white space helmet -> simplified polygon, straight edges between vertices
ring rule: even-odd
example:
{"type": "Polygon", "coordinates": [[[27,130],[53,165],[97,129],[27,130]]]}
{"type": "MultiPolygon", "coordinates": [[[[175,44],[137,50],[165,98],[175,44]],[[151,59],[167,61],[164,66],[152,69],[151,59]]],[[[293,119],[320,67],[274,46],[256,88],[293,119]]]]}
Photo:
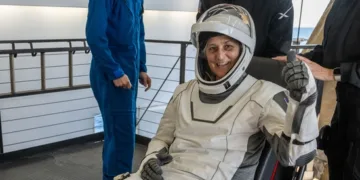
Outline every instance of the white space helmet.
{"type": "Polygon", "coordinates": [[[200,91],[207,94],[220,94],[225,92],[235,84],[242,76],[246,74],[245,71],[251,60],[255,49],[256,39],[254,22],[248,11],[244,8],[240,6],[228,4],[219,4],[207,10],[191,28],[191,39],[192,43],[197,49],[196,62],[195,66],[196,78],[198,79],[200,91]],[[230,37],[242,43],[242,51],[237,62],[229,72],[221,79],[214,81],[209,81],[204,78],[206,62],[202,53],[204,47],[203,40],[198,38],[203,34],[210,33],[219,33],[230,37]]]}

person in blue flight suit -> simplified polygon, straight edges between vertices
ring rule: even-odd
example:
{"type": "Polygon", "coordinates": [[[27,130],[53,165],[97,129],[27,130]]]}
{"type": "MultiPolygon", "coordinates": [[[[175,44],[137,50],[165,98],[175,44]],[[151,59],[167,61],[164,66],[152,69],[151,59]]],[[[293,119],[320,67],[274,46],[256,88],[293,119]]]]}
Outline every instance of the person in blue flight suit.
{"type": "Polygon", "coordinates": [[[114,176],[123,173],[132,171],[132,164],[135,145],[136,107],[136,102],[138,86],[138,80],[146,87],[145,92],[151,87],[151,78],[147,75],[146,60],[146,52],[144,38],[145,34],[143,20],[143,0],[89,0],[88,9],[88,15],[86,25],[86,36],[92,55],[92,59],[90,71],[90,84],[102,114],[104,125],[103,166],[103,180],[112,180],[114,176]]]}

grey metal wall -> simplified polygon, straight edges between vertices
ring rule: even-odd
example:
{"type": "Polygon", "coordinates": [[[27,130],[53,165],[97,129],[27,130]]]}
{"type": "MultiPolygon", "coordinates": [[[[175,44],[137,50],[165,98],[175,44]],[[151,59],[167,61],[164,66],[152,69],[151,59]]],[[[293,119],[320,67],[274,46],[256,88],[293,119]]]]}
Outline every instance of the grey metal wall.
{"type": "MultiPolygon", "coordinates": [[[[94,121],[94,116],[99,114],[99,109],[90,88],[72,91],[0,99],[0,115],[2,131],[3,148],[5,153],[43,145],[92,134],[95,133],[96,128],[94,121]]],[[[139,85],[137,102],[139,126],[137,128],[137,134],[147,137],[152,138],[156,132],[161,118],[166,106],[179,82],[179,64],[178,60],[180,53],[179,45],[158,44],[154,43],[147,43],[147,64],[149,72],[152,78],[152,87],[148,92],[144,92],[144,88],[139,85]]],[[[30,55],[19,55],[14,61],[15,73],[16,91],[36,90],[41,88],[40,71],[40,56],[34,57],[30,55]]],[[[45,55],[46,67],[46,83],[48,88],[66,86],[68,83],[67,53],[50,53],[45,55]]],[[[78,52],[74,54],[73,75],[74,85],[89,84],[89,79],[88,75],[90,59],[91,55],[82,52],[78,52]]],[[[9,74],[9,61],[7,56],[0,56],[0,93],[6,93],[10,92],[9,74]]],[[[194,78],[194,47],[188,47],[186,74],[186,81],[194,78]]]]}
{"type": "MultiPolygon", "coordinates": [[[[99,111],[97,104],[90,89],[86,89],[69,92],[64,92],[20,97],[0,99],[0,107],[3,143],[3,148],[5,153],[60,141],[87,135],[94,133],[94,123],[93,118],[99,111]]],[[[20,55],[14,60],[15,76],[15,82],[16,91],[26,91],[39,89],[40,81],[40,55],[33,57],[29,54],[20,55]]],[[[66,86],[68,83],[67,53],[45,53],[46,79],[47,88],[52,88],[66,86]]],[[[74,74],[73,82],[76,84],[89,84],[88,74],[90,54],[79,52],[74,55],[74,74]]],[[[9,76],[9,58],[6,56],[0,56],[0,93],[6,93],[10,91],[9,76]]]]}

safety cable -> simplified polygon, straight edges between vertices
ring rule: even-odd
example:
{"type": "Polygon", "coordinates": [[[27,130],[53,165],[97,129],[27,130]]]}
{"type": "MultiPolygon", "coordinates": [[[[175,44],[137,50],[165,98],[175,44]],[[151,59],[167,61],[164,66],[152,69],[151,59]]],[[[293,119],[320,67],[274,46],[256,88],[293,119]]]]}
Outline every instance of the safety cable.
{"type": "Polygon", "coordinates": [[[303,1],[304,0],[301,0],[301,5],[300,12],[299,23],[297,37],[297,43],[299,43],[298,45],[300,45],[299,39],[300,30],[302,15],[303,1]]]}
{"type": "MultiPolygon", "coordinates": [[[[153,102],[160,91],[161,89],[162,88],[169,77],[171,73],[172,73],[180,59],[181,59],[181,53],[180,55],[176,61],[168,74],[165,78],[164,80],[160,86],[158,91],[156,92],[151,101],[140,118],[139,117],[139,121],[137,121],[136,126],[137,127],[138,125],[142,120],[144,116],[150,107],[152,103],[153,102]]],[[[186,44],[185,47],[186,49],[188,46],[188,44],[186,44]]]]}

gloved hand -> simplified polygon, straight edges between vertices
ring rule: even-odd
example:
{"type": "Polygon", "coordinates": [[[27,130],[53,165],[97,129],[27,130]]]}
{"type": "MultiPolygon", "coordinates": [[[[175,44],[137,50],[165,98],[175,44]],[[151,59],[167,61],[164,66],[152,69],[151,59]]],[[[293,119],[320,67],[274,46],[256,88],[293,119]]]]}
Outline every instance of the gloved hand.
{"type": "Polygon", "coordinates": [[[161,168],[161,166],[166,164],[172,161],[172,157],[171,155],[167,153],[166,149],[162,149],[156,156],[158,158],[152,158],[150,159],[145,163],[141,172],[141,178],[144,180],[163,180],[162,174],[163,172],[161,168]]]}
{"type": "Polygon", "coordinates": [[[301,100],[303,93],[306,93],[306,86],[308,85],[309,81],[309,77],[308,70],[304,62],[300,61],[296,61],[296,55],[294,52],[290,52],[288,55],[287,59],[287,63],[285,67],[283,68],[282,73],[282,77],[286,83],[287,85],[287,89],[288,89],[290,93],[290,97],[299,102],[301,100]]]}
{"type": "Polygon", "coordinates": [[[129,176],[130,178],[130,174],[128,171],[127,173],[121,174],[113,178],[113,180],[124,180],[128,178],[129,176]]]}

